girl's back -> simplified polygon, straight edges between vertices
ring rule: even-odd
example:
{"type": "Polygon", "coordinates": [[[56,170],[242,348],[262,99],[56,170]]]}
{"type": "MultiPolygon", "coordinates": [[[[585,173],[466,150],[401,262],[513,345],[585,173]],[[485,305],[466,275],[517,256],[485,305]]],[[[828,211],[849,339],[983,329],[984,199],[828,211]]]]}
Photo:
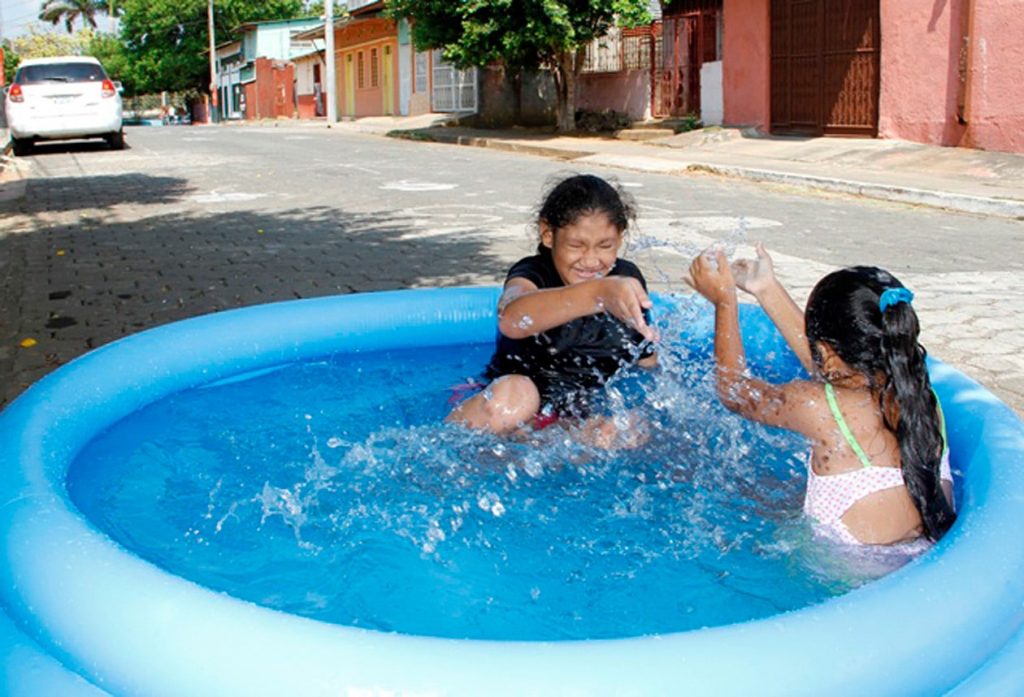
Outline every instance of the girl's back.
{"type": "Polygon", "coordinates": [[[804,507],[812,517],[828,525],[845,540],[844,529],[861,543],[884,544],[920,537],[922,530],[921,517],[903,482],[899,445],[895,435],[886,426],[876,397],[868,389],[833,387],[831,400],[827,394],[828,384],[817,383],[819,415],[807,429],[812,446],[807,499],[804,507]]]}
{"type": "Polygon", "coordinates": [[[889,273],[875,267],[851,267],[828,274],[813,288],[805,311],[801,311],[775,278],[770,258],[761,246],[756,259],[736,265],[747,289],[754,294],[814,380],[777,385],[748,376],[739,325],[735,277],[721,250],[712,258],[701,255],[691,266],[692,285],[715,305],[717,384],[720,399],[729,408],[757,421],[804,433],[812,442],[805,511],[825,530],[850,543],[889,544],[922,537],[937,541],[954,521],[951,478],[939,406],[930,383],[916,314],[910,304],[914,295],[889,273]]]}

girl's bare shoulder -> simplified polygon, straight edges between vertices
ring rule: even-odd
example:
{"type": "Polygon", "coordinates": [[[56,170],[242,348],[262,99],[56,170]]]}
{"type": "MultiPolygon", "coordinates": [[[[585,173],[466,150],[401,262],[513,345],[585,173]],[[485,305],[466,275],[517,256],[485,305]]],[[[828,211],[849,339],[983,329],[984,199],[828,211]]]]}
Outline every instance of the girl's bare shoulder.
{"type": "Polygon", "coordinates": [[[834,430],[834,424],[830,423],[828,406],[823,383],[811,380],[796,380],[778,386],[780,393],[779,398],[785,417],[787,427],[817,440],[822,439],[829,431],[834,430]]]}

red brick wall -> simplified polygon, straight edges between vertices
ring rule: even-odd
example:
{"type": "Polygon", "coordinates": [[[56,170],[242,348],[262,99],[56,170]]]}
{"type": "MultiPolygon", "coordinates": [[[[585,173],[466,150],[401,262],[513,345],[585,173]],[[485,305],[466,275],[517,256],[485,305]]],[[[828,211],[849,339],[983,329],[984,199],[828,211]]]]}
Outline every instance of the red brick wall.
{"type": "Polygon", "coordinates": [[[255,80],[244,85],[244,90],[246,103],[244,116],[246,120],[283,117],[290,118],[294,116],[294,65],[261,57],[255,60],[255,80]]]}

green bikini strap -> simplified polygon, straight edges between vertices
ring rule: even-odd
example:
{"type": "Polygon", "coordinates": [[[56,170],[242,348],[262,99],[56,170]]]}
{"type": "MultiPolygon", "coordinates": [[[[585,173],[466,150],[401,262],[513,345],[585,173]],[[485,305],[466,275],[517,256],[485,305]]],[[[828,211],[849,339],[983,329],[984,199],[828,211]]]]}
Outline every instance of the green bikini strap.
{"type": "Polygon", "coordinates": [[[847,442],[858,457],[864,467],[873,467],[872,463],[857,441],[846,422],[838,405],[835,395],[833,386],[826,382],[825,385],[825,393],[829,407],[840,430],[847,442]]]}
{"type": "Polygon", "coordinates": [[[935,398],[939,420],[940,432],[943,444],[943,454],[949,451],[945,417],[937,392],[932,387],[932,391],[935,398]]]}

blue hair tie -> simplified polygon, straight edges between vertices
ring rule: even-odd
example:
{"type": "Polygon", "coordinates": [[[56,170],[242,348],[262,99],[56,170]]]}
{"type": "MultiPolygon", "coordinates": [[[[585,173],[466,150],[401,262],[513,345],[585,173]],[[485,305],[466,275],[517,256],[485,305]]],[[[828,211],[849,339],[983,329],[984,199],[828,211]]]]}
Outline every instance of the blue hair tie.
{"type": "Polygon", "coordinates": [[[909,289],[902,287],[894,287],[887,289],[881,293],[879,300],[879,305],[880,311],[884,314],[887,309],[892,306],[901,303],[911,303],[915,295],[909,289]]]}

